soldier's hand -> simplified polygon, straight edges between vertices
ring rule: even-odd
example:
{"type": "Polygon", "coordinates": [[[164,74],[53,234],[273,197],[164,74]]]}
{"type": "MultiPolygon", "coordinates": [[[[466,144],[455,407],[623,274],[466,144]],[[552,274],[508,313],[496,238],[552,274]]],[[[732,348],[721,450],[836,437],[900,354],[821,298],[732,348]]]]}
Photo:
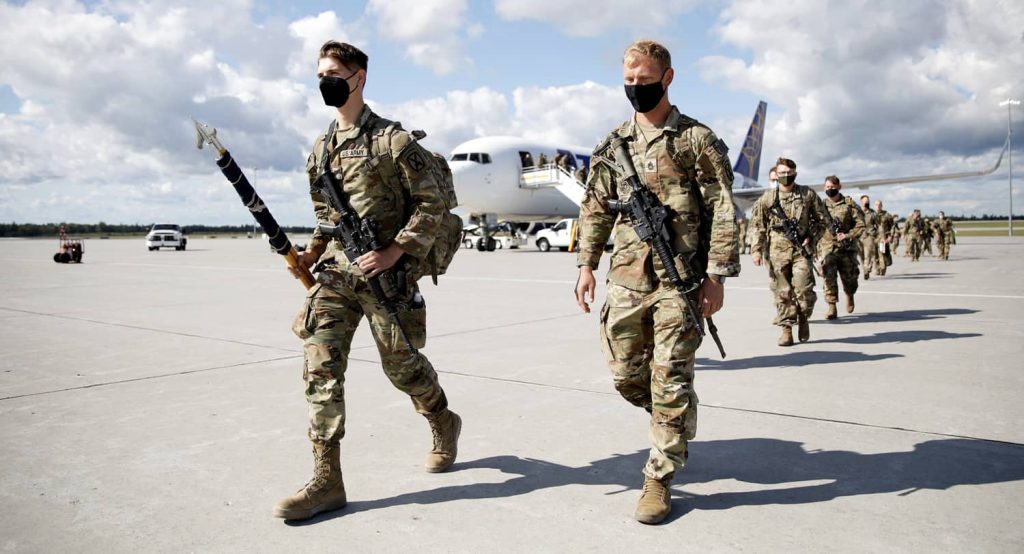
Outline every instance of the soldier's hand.
{"type": "Polygon", "coordinates": [[[405,252],[397,243],[393,243],[389,246],[381,250],[373,251],[367,253],[357,258],[355,262],[367,277],[373,277],[391,268],[405,252]]]}
{"type": "MultiPolygon", "coordinates": [[[[298,265],[302,268],[308,269],[318,261],[319,256],[314,252],[310,250],[307,250],[297,254],[298,265]]],[[[300,271],[288,265],[289,270],[296,279],[300,279],[300,271]]]]}
{"type": "Polygon", "coordinates": [[[752,261],[755,266],[759,267],[763,265],[763,261],[762,256],[758,253],[754,253],[756,254],[752,254],[752,261]]]}
{"type": "Polygon", "coordinates": [[[706,318],[712,316],[723,307],[724,301],[724,285],[709,278],[705,278],[700,287],[698,293],[698,304],[702,312],[702,316],[706,318]]]}
{"type": "Polygon", "coordinates": [[[577,302],[581,309],[585,313],[590,313],[591,310],[587,301],[587,295],[589,295],[589,302],[593,302],[595,297],[596,281],[593,275],[593,271],[591,267],[584,265],[579,268],[580,270],[579,275],[575,290],[575,294],[577,302]]]}

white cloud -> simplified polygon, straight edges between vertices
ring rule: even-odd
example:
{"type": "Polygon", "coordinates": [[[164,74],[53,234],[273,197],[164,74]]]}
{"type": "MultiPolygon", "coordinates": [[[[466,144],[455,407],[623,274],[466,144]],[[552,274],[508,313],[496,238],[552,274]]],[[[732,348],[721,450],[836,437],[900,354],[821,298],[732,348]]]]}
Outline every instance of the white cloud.
{"type": "Polygon", "coordinates": [[[555,2],[548,0],[495,0],[494,5],[499,16],[506,20],[535,20],[553,25],[566,34],[572,36],[596,36],[606,31],[625,28],[646,32],[660,27],[699,4],[696,0],[647,0],[643,2],[626,2],[619,0],[566,0],[555,2]]]}
{"type": "MultiPolygon", "coordinates": [[[[850,179],[957,171],[988,166],[994,161],[1005,136],[1005,114],[996,105],[1009,94],[1024,92],[1024,56],[1020,56],[1024,23],[1024,4],[994,0],[968,0],[840,3],[809,0],[735,0],[723,11],[716,32],[723,42],[750,53],[750,59],[710,55],[698,62],[703,79],[762,96],[770,103],[763,158],[772,159],[783,154],[796,159],[806,177],[835,173],[850,179]]],[[[950,200],[959,192],[956,184],[933,186],[950,200]]],[[[876,190],[881,195],[899,196],[887,188],[876,190]]],[[[923,201],[925,186],[913,189],[923,201]]]]}
{"type": "MultiPolygon", "coordinates": [[[[406,45],[405,54],[416,64],[428,67],[436,73],[442,75],[453,72],[462,65],[472,64],[471,59],[462,52],[463,40],[462,35],[467,4],[467,0],[370,0],[367,6],[367,14],[377,18],[378,30],[382,37],[398,41],[406,45]]],[[[483,28],[471,24],[465,32],[470,36],[479,37],[483,28]]]]}

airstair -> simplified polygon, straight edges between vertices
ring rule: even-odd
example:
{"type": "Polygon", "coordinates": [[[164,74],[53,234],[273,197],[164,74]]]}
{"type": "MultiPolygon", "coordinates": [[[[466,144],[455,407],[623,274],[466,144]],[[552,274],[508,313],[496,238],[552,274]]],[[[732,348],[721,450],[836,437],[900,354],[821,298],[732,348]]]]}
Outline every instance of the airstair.
{"type": "Polygon", "coordinates": [[[519,188],[536,190],[545,189],[555,189],[577,205],[581,204],[585,190],[585,184],[581,182],[570,172],[554,164],[548,164],[543,166],[526,168],[521,171],[519,188]]]}

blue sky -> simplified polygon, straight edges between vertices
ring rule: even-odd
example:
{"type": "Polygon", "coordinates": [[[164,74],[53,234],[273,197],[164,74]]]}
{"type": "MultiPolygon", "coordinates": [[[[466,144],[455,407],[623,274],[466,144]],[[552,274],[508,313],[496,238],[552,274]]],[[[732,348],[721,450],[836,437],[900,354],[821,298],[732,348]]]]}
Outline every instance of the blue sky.
{"type": "MultiPolygon", "coordinates": [[[[261,192],[285,224],[309,224],[312,220],[301,167],[314,137],[332,116],[315,89],[315,50],[327,37],[351,40],[371,56],[367,99],[384,115],[428,132],[427,146],[442,153],[478,135],[509,134],[579,145],[592,144],[631,112],[621,88],[621,54],[627,43],[644,36],[668,45],[677,75],[668,95],[682,111],[711,126],[729,144],[734,159],[759,99],[769,103],[763,158],[793,157],[808,180],[835,173],[847,180],[955,171],[991,165],[1005,136],[1005,111],[996,105],[1007,96],[1024,97],[1024,4],[1008,0],[925,0],[841,2],[837,0],[651,0],[638,4],[609,0],[369,0],[357,3],[178,0],[123,1],[32,0],[0,3],[0,220],[137,222],[168,218],[185,223],[231,223],[245,221],[206,154],[194,151],[188,115],[197,115],[214,124],[244,167],[260,167],[261,192]]],[[[1006,213],[1004,168],[990,178],[937,185],[876,189],[899,214],[916,207],[955,214],[1006,213]]],[[[1013,121],[1020,132],[1024,112],[1013,121]]]]}

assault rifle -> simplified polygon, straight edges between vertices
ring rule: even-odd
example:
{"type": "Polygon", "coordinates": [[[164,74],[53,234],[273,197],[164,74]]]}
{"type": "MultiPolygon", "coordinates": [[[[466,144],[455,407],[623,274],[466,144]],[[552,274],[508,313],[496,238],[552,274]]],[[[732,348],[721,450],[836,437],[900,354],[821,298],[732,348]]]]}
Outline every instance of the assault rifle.
{"type": "MultiPolygon", "coordinates": [[[[630,200],[624,201],[611,200],[606,203],[611,212],[626,215],[640,240],[649,243],[658,256],[672,284],[684,301],[688,313],[701,337],[705,337],[704,321],[688,295],[699,287],[699,277],[693,270],[690,260],[674,251],[671,230],[668,224],[674,214],[671,209],[661,203],[657,196],[639,180],[625,141],[620,137],[614,137],[611,141],[614,157],[625,181],[631,189],[630,200]],[[684,280],[676,266],[676,259],[680,262],[689,279],[684,280]]],[[[708,329],[723,359],[726,354],[712,318],[707,317],[708,329]]]]}
{"type": "MultiPolygon", "coordinates": [[[[323,234],[339,240],[343,247],[343,253],[350,262],[369,252],[383,249],[385,247],[376,237],[376,223],[370,218],[361,218],[348,201],[339,182],[330,168],[330,158],[325,144],[323,163],[320,174],[313,185],[322,195],[332,209],[338,212],[340,219],[337,225],[320,223],[316,226],[323,234]]],[[[411,352],[416,352],[399,319],[400,313],[414,306],[403,300],[407,294],[407,279],[408,267],[404,255],[393,268],[383,271],[372,277],[367,277],[367,281],[376,299],[385,309],[389,317],[401,335],[403,340],[411,352]]],[[[412,304],[421,302],[418,292],[413,299],[412,304]]]]}
{"type": "Polygon", "coordinates": [[[787,217],[779,201],[779,193],[777,188],[775,201],[770,208],[770,212],[780,219],[781,223],[772,227],[775,231],[780,231],[783,235],[800,253],[808,262],[815,274],[820,275],[817,268],[814,263],[814,258],[803,243],[798,222],[796,219],[787,217]]]}
{"type": "MultiPolygon", "coordinates": [[[[837,240],[838,246],[841,249],[846,249],[850,243],[849,237],[845,238],[842,240],[838,240],[838,235],[843,232],[839,224],[831,214],[828,208],[827,204],[822,206],[822,207],[826,217],[830,232],[837,240]]],[[[824,199],[823,204],[828,201],[824,199]]]]}

